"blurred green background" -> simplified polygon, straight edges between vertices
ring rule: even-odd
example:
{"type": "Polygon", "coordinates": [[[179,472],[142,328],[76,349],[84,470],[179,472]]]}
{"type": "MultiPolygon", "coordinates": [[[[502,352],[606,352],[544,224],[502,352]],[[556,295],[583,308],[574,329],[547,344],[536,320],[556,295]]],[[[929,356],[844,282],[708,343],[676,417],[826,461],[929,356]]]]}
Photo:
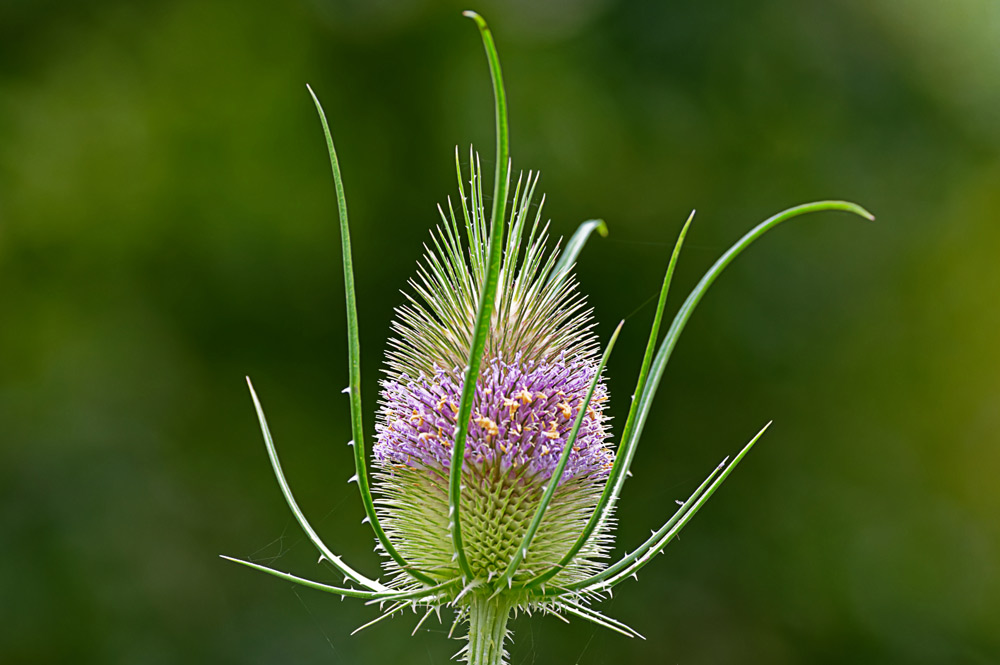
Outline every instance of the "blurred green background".
{"type": "MultiPolygon", "coordinates": [[[[830,212],[782,227],[734,264],[698,309],[671,362],[621,506],[620,544],[630,548],[658,525],[714,465],[774,418],[766,438],[673,546],[603,608],[650,638],[631,641],[587,624],[517,620],[512,663],[1000,663],[1000,223],[1000,5],[990,0],[860,0],[681,3],[598,0],[495,0],[471,5],[491,21],[503,59],[510,103],[514,168],[538,168],[555,234],[569,234],[584,218],[605,217],[612,234],[587,246],[578,272],[606,337],[620,318],[628,320],[609,372],[617,422],[622,423],[670,246],[690,208],[698,208],[670,308],[731,241],[761,219],[789,205],[826,197],[855,199],[879,216],[874,223],[830,212]]],[[[376,575],[378,562],[350,473],[342,280],[334,194],[318,122],[304,86],[310,82],[325,103],[337,139],[352,216],[369,433],[390,320],[441,202],[456,190],[452,150],[474,143],[493,162],[492,98],[480,37],[458,3],[421,0],[327,2],[3,0],[0,17],[0,663],[442,663],[461,646],[433,623],[412,638],[413,615],[349,636],[375,609],[292,586],[219,560],[221,552],[328,579],[285,508],[269,468],[242,376],[253,376],[299,499],[323,536],[361,570],[376,575]]]]}

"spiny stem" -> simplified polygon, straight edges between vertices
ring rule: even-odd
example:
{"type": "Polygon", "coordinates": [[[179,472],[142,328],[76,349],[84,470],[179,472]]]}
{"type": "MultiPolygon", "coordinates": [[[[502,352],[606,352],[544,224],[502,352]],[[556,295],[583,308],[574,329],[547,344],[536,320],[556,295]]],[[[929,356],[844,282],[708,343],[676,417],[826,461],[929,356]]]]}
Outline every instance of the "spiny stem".
{"type": "Polygon", "coordinates": [[[502,665],[505,656],[504,645],[508,633],[507,626],[511,607],[502,599],[488,599],[478,595],[471,603],[469,614],[469,627],[467,651],[467,665],[502,665]]]}

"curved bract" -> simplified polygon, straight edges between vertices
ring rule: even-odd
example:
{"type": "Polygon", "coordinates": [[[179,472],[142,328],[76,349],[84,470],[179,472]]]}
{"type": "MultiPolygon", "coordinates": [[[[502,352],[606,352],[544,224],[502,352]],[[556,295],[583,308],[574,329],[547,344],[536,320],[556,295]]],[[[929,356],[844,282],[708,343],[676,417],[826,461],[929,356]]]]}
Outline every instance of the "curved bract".
{"type": "Polygon", "coordinates": [[[474,12],[466,11],[464,15],[473,19],[479,27],[489,62],[495,97],[497,140],[494,193],[486,260],[486,276],[481,288],[469,358],[464,374],[464,387],[458,407],[457,430],[455,434],[449,484],[449,513],[452,538],[458,562],[466,581],[470,581],[472,570],[466,557],[462,541],[461,502],[461,469],[472,409],[472,402],[489,331],[498,284],[504,231],[503,221],[509,184],[509,160],[507,107],[499,60],[492,35],[484,20],[474,12]]]}
{"type": "Polygon", "coordinates": [[[620,323],[599,355],[591,314],[573,276],[573,267],[592,232],[608,235],[603,219],[584,222],[561,250],[547,250],[547,227],[533,201],[538,173],[518,176],[507,216],[510,175],[506,102],[500,65],[492,35],[481,16],[466,12],[479,26],[493,82],[497,138],[492,209],[487,218],[478,156],[470,149],[468,195],[457,148],[456,161],[460,192],[457,212],[450,200],[411,286],[408,302],[397,310],[382,384],[371,482],[365,452],[360,395],[359,339],[347,207],[336,153],[322,105],[313,97],[327,142],[338,203],[347,310],[350,406],[356,481],[388,575],[384,583],[352,569],[321,540],[297,504],[282,470],[258,395],[250,388],[274,474],[287,504],[323,560],[344,576],[345,587],[315,582],[248,561],[230,560],[300,585],[385,606],[378,621],[410,607],[427,608],[417,627],[444,605],[456,611],[455,625],[469,623],[468,642],[461,653],[468,664],[495,665],[503,660],[508,617],[520,611],[576,616],[631,637],[639,634],[591,607],[617,584],[638,572],[682,530],[762,436],[770,422],[731,460],[724,460],[660,528],[638,547],[609,566],[605,561],[613,546],[614,511],[672,351],[698,303],[733,260],[767,232],[786,221],[808,213],[839,210],[872,219],[862,207],[843,201],[820,201],[790,208],[760,223],[721,256],[688,295],[661,341],[660,330],[672,277],[694,212],[683,226],[667,266],[633,398],[617,450],[610,444],[611,432],[604,411],[610,398],[604,372],[621,327],[620,323]]]}

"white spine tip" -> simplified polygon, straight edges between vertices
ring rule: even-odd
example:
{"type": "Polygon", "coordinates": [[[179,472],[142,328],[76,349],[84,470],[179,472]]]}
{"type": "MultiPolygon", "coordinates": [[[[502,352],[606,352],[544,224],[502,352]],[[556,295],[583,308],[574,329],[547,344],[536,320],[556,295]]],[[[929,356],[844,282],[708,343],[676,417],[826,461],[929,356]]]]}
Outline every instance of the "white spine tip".
{"type": "Polygon", "coordinates": [[[363,518],[361,522],[362,524],[369,523],[370,523],[371,519],[367,516],[363,518]]]}
{"type": "Polygon", "coordinates": [[[349,386],[347,387],[346,387],[340,392],[343,394],[349,394],[351,391],[351,387],[349,386]]]}
{"type": "Polygon", "coordinates": [[[356,473],[355,475],[348,479],[348,483],[357,483],[359,479],[359,477],[356,473]]]}

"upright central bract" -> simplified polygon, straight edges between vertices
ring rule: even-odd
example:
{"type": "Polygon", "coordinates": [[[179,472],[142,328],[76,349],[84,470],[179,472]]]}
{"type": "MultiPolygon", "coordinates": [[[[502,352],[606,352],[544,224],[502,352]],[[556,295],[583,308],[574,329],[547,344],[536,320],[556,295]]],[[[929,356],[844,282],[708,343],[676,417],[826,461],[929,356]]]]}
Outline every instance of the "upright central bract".
{"type": "MultiPolygon", "coordinates": [[[[569,269],[555,270],[558,251],[545,253],[546,228],[540,228],[541,205],[528,217],[537,177],[530,174],[518,186],[507,234],[493,316],[475,393],[462,472],[466,556],[475,578],[490,581],[505,571],[529,528],[544,491],[556,471],[578,415],[585,414],[542,523],[511,582],[526,581],[555,565],[566,555],[592,515],[613,462],[604,412],[607,399],[588,310],[569,269]],[[588,387],[598,378],[593,398],[587,404],[588,387]]],[[[398,310],[382,393],[374,454],[377,466],[376,487],[384,526],[404,559],[441,582],[461,575],[450,527],[448,486],[459,407],[489,248],[481,241],[488,236],[479,184],[482,180],[473,157],[471,172],[471,212],[463,190],[461,201],[470,246],[463,248],[458,220],[442,211],[443,224],[432,237],[437,252],[428,249],[416,279],[410,284],[418,296],[398,310]]],[[[595,561],[606,553],[610,520],[604,520],[579,557],[552,579],[554,584],[578,581],[596,570],[595,561]]],[[[405,576],[390,557],[389,567],[405,576]]]]}

